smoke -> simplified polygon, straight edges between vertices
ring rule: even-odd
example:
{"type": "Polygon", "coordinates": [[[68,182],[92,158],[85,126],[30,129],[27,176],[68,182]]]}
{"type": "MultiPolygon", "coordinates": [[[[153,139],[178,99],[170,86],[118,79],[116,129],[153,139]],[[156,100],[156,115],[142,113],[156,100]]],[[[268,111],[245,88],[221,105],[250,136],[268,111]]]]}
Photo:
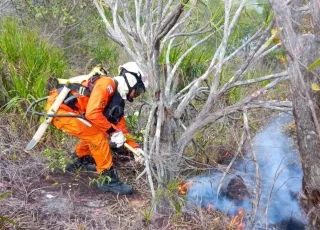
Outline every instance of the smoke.
{"type": "MultiPolygon", "coordinates": [[[[279,223],[289,219],[295,219],[305,223],[306,219],[300,207],[297,196],[301,188],[302,176],[302,172],[299,153],[294,149],[292,139],[283,132],[283,125],[287,123],[293,119],[291,115],[283,114],[275,119],[263,130],[256,135],[253,140],[253,149],[257,157],[260,173],[261,198],[258,209],[257,216],[260,222],[279,223]]],[[[192,178],[188,179],[196,181],[194,185],[190,187],[186,196],[189,204],[195,205],[200,204],[203,208],[209,203],[218,210],[234,215],[239,208],[244,208],[247,214],[251,212],[255,195],[247,197],[239,202],[228,198],[223,192],[223,188],[226,188],[231,179],[240,174],[249,192],[253,193],[255,184],[255,173],[254,166],[251,155],[251,149],[247,147],[247,151],[246,157],[235,162],[235,167],[233,173],[228,175],[223,182],[222,191],[217,196],[217,189],[223,173],[213,171],[212,175],[192,178]]]]}

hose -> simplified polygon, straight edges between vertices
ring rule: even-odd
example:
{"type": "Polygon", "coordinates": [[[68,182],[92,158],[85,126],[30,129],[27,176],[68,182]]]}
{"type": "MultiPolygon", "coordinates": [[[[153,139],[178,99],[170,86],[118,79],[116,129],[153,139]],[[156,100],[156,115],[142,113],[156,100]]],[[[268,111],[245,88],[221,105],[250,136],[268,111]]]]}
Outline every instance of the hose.
{"type": "Polygon", "coordinates": [[[28,107],[26,112],[32,114],[39,116],[50,117],[73,117],[80,118],[84,119],[84,117],[80,115],[68,114],[48,114],[40,112],[39,112],[32,110],[34,106],[43,101],[47,99],[48,99],[49,96],[45,96],[47,97],[41,98],[39,99],[30,104],[30,106],[28,107]]]}

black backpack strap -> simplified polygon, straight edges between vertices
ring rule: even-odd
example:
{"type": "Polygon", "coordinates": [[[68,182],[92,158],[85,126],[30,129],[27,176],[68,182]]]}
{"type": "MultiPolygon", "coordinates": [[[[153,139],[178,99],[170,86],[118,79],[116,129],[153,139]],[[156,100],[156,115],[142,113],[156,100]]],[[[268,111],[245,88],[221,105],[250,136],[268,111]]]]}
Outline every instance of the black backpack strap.
{"type": "Polygon", "coordinates": [[[72,95],[71,93],[69,97],[69,94],[65,100],[64,99],[64,104],[68,104],[67,105],[73,100],[81,96],[79,94],[77,95],[72,95]]]}
{"type": "Polygon", "coordinates": [[[95,74],[90,78],[88,82],[88,87],[86,88],[90,91],[88,92],[92,92],[94,86],[94,82],[100,78],[103,77],[107,77],[107,75],[102,75],[97,73],[95,74]]]}
{"type": "MultiPolygon", "coordinates": [[[[85,96],[89,97],[91,93],[90,93],[89,89],[82,85],[83,84],[75,83],[69,83],[71,84],[61,85],[59,86],[65,86],[69,88],[72,91],[76,92],[76,94],[72,94],[70,91],[63,102],[64,104],[68,106],[74,110],[77,110],[76,104],[77,102],[77,98],[81,96],[85,96]]],[[[58,90],[59,94],[62,89],[64,87],[59,87],[58,90]]]]}
{"type": "Polygon", "coordinates": [[[122,116],[124,116],[124,112],[125,102],[122,98],[120,94],[117,89],[118,82],[115,80],[116,85],[116,89],[115,92],[112,97],[111,100],[110,104],[105,108],[103,112],[104,116],[108,119],[108,121],[115,125],[116,124],[118,123],[122,116]]]}
{"type": "Polygon", "coordinates": [[[66,85],[70,90],[78,92],[79,95],[82,96],[90,96],[91,93],[90,93],[89,89],[88,89],[84,86],[82,84],[76,83],[71,83],[66,85]]]}

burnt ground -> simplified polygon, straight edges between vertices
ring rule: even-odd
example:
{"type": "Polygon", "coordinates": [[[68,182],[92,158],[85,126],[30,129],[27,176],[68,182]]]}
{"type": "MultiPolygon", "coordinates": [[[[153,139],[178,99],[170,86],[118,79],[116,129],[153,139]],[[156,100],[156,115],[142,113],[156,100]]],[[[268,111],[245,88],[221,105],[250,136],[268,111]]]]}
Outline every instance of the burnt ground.
{"type": "Polygon", "coordinates": [[[228,223],[232,217],[224,216],[214,210],[197,210],[197,213],[183,212],[176,214],[167,213],[163,214],[152,212],[152,215],[148,216],[153,206],[150,201],[151,197],[146,180],[142,178],[138,181],[134,180],[138,172],[126,165],[118,165],[118,172],[125,182],[132,184],[135,189],[133,195],[123,196],[100,191],[94,184],[90,186],[90,179],[95,177],[94,173],[89,172],[73,173],[65,173],[56,171],[50,174],[47,169],[40,167],[41,163],[30,160],[31,161],[12,160],[2,156],[0,163],[0,194],[11,193],[5,198],[0,201],[0,215],[13,222],[5,222],[0,220],[0,229],[77,229],[81,230],[88,229],[214,229],[213,226],[223,226],[215,229],[233,229],[228,223]],[[38,165],[39,168],[34,167],[38,165]]]}
{"type": "MultiPolygon", "coordinates": [[[[59,134],[48,130],[47,134],[33,151],[29,153],[23,151],[39,123],[31,124],[21,120],[21,116],[7,116],[0,116],[0,229],[75,229],[79,230],[90,229],[197,229],[215,229],[219,230],[246,229],[236,225],[231,224],[235,217],[215,210],[215,207],[209,206],[203,209],[199,208],[192,209],[187,206],[179,210],[172,208],[173,212],[157,213],[154,209],[154,205],[151,201],[148,183],[144,175],[136,182],[135,178],[144,169],[135,165],[133,158],[129,153],[121,154],[114,154],[114,162],[122,181],[133,185],[135,189],[134,194],[129,196],[119,196],[111,193],[101,192],[95,185],[90,183],[96,176],[93,172],[64,173],[60,170],[50,171],[47,167],[51,160],[42,155],[43,149],[65,149],[70,155],[77,140],[58,138],[59,134]]],[[[237,180],[233,180],[234,183],[229,183],[225,193],[235,201],[235,198],[242,199],[244,194],[248,194],[247,188],[241,187],[237,180]]],[[[234,149],[222,148],[214,151],[218,151],[217,164],[225,167],[233,157],[234,149]]],[[[290,219],[273,226],[269,226],[269,229],[305,229],[290,219]]],[[[178,198],[174,201],[183,199],[175,189],[166,196],[178,198]]],[[[250,213],[247,213],[245,219],[249,219],[250,213]]]]}
{"type": "MultiPolygon", "coordinates": [[[[68,149],[70,154],[75,143],[68,139],[62,143],[57,143],[53,136],[47,135],[33,152],[27,153],[23,151],[33,133],[27,132],[25,125],[17,123],[19,119],[9,116],[5,118],[0,116],[0,229],[77,229],[81,230],[88,229],[215,229],[223,230],[228,229],[242,229],[237,226],[231,225],[232,216],[216,211],[214,207],[192,210],[186,210],[187,207],[173,213],[158,213],[153,209],[154,205],[151,201],[151,196],[148,183],[145,177],[141,177],[137,182],[136,178],[144,167],[137,167],[134,162],[133,157],[127,154],[114,155],[115,166],[122,181],[134,185],[134,194],[127,196],[122,196],[110,193],[102,192],[93,184],[89,185],[96,176],[93,172],[64,173],[60,170],[51,171],[47,168],[48,160],[41,153],[45,148],[54,149],[58,147],[68,149]]],[[[222,161],[218,163],[223,165],[227,164],[233,156],[233,150],[221,151],[222,161]]],[[[244,191],[236,186],[237,190],[229,190],[231,197],[238,194],[238,190],[244,191]]],[[[269,229],[292,229],[291,228],[275,226],[269,229]]],[[[177,197],[179,192],[175,189],[172,193],[177,197]]]]}
{"type": "MultiPolygon", "coordinates": [[[[121,229],[124,227],[140,228],[144,226],[144,220],[143,213],[149,206],[150,195],[139,188],[145,187],[143,180],[136,182],[134,178],[135,172],[129,173],[129,169],[120,169],[118,173],[136,188],[133,195],[125,196],[120,196],[115,194],[102,192],[93,184],[89,185],[91,179],[96,177],[95,173],[83,172],[75,174],[71,173],[56,172],[50,173],[45,169],[36,171],[27,167],[21,167],[19,163],[14,165],[12,160],[1,158],[1,167],[0,194],[9,193],[8,197],[0,201],[1,210],[0,215],[5,216],[16,223],[23,228],[32,229],[121,229]]],[[[1,228],[6,229],[14,228],[14,225],[6,225],[1,228]]]]}
{"type": "MultiPolygon", "coordinates": [[[[64,173],[60,170],[50,171],[47,166],[50,162],[42,153],[44,149],[52,149],[59,148],[68,149],[70,154],[76,141],[68,139],[59,143],[53,133],[49,130],[40,144],[30,153],[23,152],[25,147],[35,131],[38,123],[28,125],[18,116],[1,116],[0,117],[0,229],[77,229],[81,230],[88,229],[215,229],[231,229],[229,223],[232,217],[225,216],[213,210],[182,210],[175,212],[157,213],[151,201],[151,196],[148,183],[145,176],[136,181],[136,178],[144,168],[135,166],[133,158],[130,154],[114,155],[114,162],[120,177],[122,181],[133,185],[135,194],[123,196],[100,191],[95,184],[89,184],[96,176],[93,172],[64,173]]],[[[178,191],[174,191],[174,196],[179,197],[178,191]]]]}
{"type": "Polygon", "coordinates": [[[134,194],[126,196],[119,195],[100,191],[91,180],[97,177],[94,172],[64,173],[60,170],[51,171],[47,168],[48,160],[40,153],[46,148],[54,148],[60,146],[72,150],[73,144],[67,140],[68,145],[61,143],[52,143],[52,137],[48,134],[33,152],[27,153],[22,151],[32,136],[31,132],[24,132],[28,127],[19,123],[17,117],[9,117],[0,116],[0,229],[120,229],[139,229],[143,228],[160,229],[168,223],[169,216],[157,215],[147,216],[148,212],[151,208],[150,202],[151,196],[145,176],[136,181],[135,177],[144,169],[136,166],[132,156],[115,156],[115,163],[121,180],[134,186],[134,194]],[[150,222],[146,223],[149,218],[150,222]]]}

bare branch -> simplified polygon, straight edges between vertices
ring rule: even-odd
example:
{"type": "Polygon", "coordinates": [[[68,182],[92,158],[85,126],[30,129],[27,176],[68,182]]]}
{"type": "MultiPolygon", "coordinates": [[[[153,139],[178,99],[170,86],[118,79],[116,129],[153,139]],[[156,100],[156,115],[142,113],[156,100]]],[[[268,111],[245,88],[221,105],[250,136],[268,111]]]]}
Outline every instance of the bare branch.
{"type": "Polygon", "coordinates": [[[167,34],[163,39],[161,42],[160,49],[160,51],[162,51],[164,46],[169,39],[170,39],[169,37],[176,29],[177,31],[177,28],[187,21],[188,18],[192,15],[194,8],[193,6],[184,16],[184,17],[178,20],[178,21],[167,34]]]}
{"type": "Polygon", "coordinates": [[[246,46],[250,43],[256,39],[257,39],[257,37],[261,36],[261,33],[263,29],[261,28],[252,36],[244,43],[239,47],[232,53],[226,58],[225,57],[224,62],[226,62],[232,58],[240,51],[246,46]]]}
{"type": "Polygon", "coordinates": [[[222,118],[224,116],[237,112],[241,111],[244,106],[248,109],[255,108],[257,108],[257,104],[251,104],[250,102],[268,90],[272,88],[281,82],[288,79],[287,77],[281,77],[283,78],[278,78],[274,80],[268,84],[264,87],[255,91],[255,92],[250,95],[249,95],[233,105],[227,106],[223,108],[222,109],[212,113],[208,113],[205,117],[199,117],[199,115],[181,136],[179,140],[177,141],[178,151],[183,154],[183,150],[187,144],[195,134],[197,130],[199,130],[208,124],[217,120],[218,119],[222,118]]]}
{"type": "MultiPolygon", "coordinates": [[[[205,105],[205,109],[200,113],[206,114],[209,110],[211,108],[212,102],[215,99],[214,94],[215,94],[220,81],[220,75],[222,66],[224,63],[224,57],[226,50],[227,42],[229,38],[230,34],[228,22],[230,13],[230,6],[228,1],[225,1],[225,17],[224,32],[224,36],[222,41],[214,56],[211,61],[210,65],[205,73],[200,77],[186,87],[183,91],[190,87],[190,89],[188,93],[185,97],[180,103],[175,113],[175,117],[180,117],[185,108],[191,99],[194,98],[197,89],[205,79],[207,79],[209,75],[215,70],[215,76],[212,85],[210,94],[207,101],[205,105]],[[219,61],[218,64],[215,64],[217,56],[219,61]]],[[[243,0],[232,21],[231,27],[233,27],[235,22],[237,21],[242,9],[243,9],[245,0],[243,0]]],[[[243,73],[243,71],[247,69],[245,64],[242,69],[231,79],[234,80],[243,73]]],[[[174,98],[181,95],[180,91],[174,98]]],[[[251,60],[250,58],[246,63],[249,64],[251,60]]]]}
{"type": "Polygon", "coordinates": [[[158,155],[159,155],[160,151],[160,142],[161,126],[162,122],[163,124],[164,116],[164,107],[162,102],[160,101],[158,104],[158,110],[157,123],[155,135],[156,145],[156,149],[155,154],[158,155]]]}
{"type": "Polygon", "coordinates": [[[232,166],[234,162],[237,158],[238,154],[240,153],[246,138],[245,131],[244,131],[241,136],[240,142],[239,142],[237,151],[230,162],[228,166],[224,172],[220,180],[219,184],[217,188],[217,197],[219,196],[220,190],[222,186],[223,181],[225,177],[229,171],[232,166]]]}
{"type": "Polygon", "coordinates": [[[207,33],[211,31],[212,31],[212,29],[206,30],[208,31],[202,31],[211,23],[207,23],[206,25],[199,29],[193,32],[187,33],[181,33],[173,34],[169,36],[168,35],[168,39],[175,38],[175,37],[188,36],[198,35],[207,33]]]}
{"type": "Polygon", "coordinates": [[[142,0],[135,0],[135,4],[136,20],[136,28],[138,35],[140,39],[141,42],[143,39],[142,32],[140,24],[140,12],[142,0]]]}
{"type": "MultiPolygon", "coordinates": [[[[215,92],[219,84],[221,70],[223,63],[224,58],[226,50],[227,43],[231,32],[231,30],[229,30],[229,22],[231,7],[231,1],[225,1],[225,12],[224,31],[223,38],[218,50],[220,51],[218,52],[217,50],[218,58],[218,62],[216,66],[215,67],[216,71],[215,76],[213,79],[211,87],[211,92],[215,92]]],[[[210,105],[212,99],[211,95],[208,98],[207,103],[205,104],[210,105]]],[[[212,62],[215,60],[215,56],[214,59],[213,58],[212,62]]],[[[213,69],[212,70],[209,72],[213,72],[213,69]]],[[[210,67],[213,68],[213,65],[211,66],[210,67]]]]}
{"type": "Polygon", "coordinates": [[[227,89],[228,89],[239,86],[252,84],[255,83],[261,82],[267,80],[273,79],[281,77],[288,76],[287,70],[283,72],[279,73],[261,77],[253,79],[251,79],[243,81],[238,81],[228,86],[227,89]]]}
{"type": "MultiPolygon", "coordinates": [[[[155,198],[155,192],[151,174],[149,158],[151,161],[151,152],[148,152],[148,136],[150,135],[145,135],[144,138],[144,147],[145,161],[147,176],[148,179],[151,192],[153,198],[155,198]]],[[[157,105],[158,104],[154,103],[151,109],[146,127],[146,133],[148,133],[150,132],[150,128],[153,122],[154,118],[154,112],[156,111],[157,105]]]]}
{"type": "MultiPolygon", "coordinates": [[[[164,20],[161,24],[160,28],[155,37],[155,43],[160,42],[160,41],[174,26],[178,20],[183,11],[184,5],[185,4],[179,3],[175,8],[164,20]]],[[[185,0],[187,1],[189,0],[185,0]]]]}
{"type": "Polygon", "coordinates": [[[116,35],[115,31],[109,22],[106,18],[103,10],[103,6],[100,6],[98,2],[96,1],[98,0],[93,0],[94,3],[103,21],[106,26],[107,31],[109,32],[112,37],[114,37],[115,40],[118,40],[116,36],[114,35],[116,35]]]}
{"type": "MultiPolygon", "coordinates": [[[[215,76],[213,80],[211,88],[211,92],[209,96],[209,100],[207,101],[206,106],[210,105],[211,103],[211,99],[213,99],[211,96],[215,93],[218,88],[220,80],[220,75],[222,66],[224,62],[224,58],[226,50],[227,43],[229,39],[232,30],[235,25],[235,24],[239,18],[240,14],[242,11],[244,7],[246,0],[242,0],[239,7],[236,12],[229,26],[225,21],[225,28],[223,39],[221,43],[221,49],[220,54],[218,59],[219,63],[217,64],[215,76]]],[[[228,15],[228,17],[226,16],[225,20],[229,20],[229,11],[226,15],[228,15]]]]}
{"type": "Polygon", "coordinates": [[[2,2],[0,5],[0,11],[2,11],[2,10],[7,8],[10,4],[10,0],[9,0],[2,2]]]}
{"type": "Polygon", "coordinates": [[[163,10],[163,15],[166,15],[170,7],[172,6],[173,0],[169,0],[166,4],[166,5],[163,10]]]}
{"type": "Polygon", "coordinates": [[[258,162],[256,156],[251,139],[250,131],[247,114],[247,110],[245,107],[243,110],[244,126],[244,128],[246,132],[248,141],[249,141],[251,151],[254,164],[255,168],[256,175],[255,182],[256,183],[255,188],[255,201],[253,204],[252,219],[251,223],[252,222],[251,228],[253,229],[255,224],[257,211],[259,205],[261,194],[260,179],[260,175],[258,162]]]}
{"type": "Polygon", "coordinates": [[[255,58],[253,62],[251,63],[253,63],[262,58],[266,56],[281,46],[280,42],[279,44],[277,44],[272,47],[264,52],[260,54],[257,53],[255,56],[255,58]]]}
{"type": "Polygon", "coordinates": [[[251,102],[250,103],[250,108],[263,108],[275,110],[286,112],[292,112],[292,102],[290,101],[273,101],[275,100],[269,101],[263,101],[255,100],[251,102]]]}
{"type": "MultiPolygon", "coordinates": [[[[188,85],[174,96],[171,101],[170,104],[172,104],[185,92],[190,88],[192,88],[189,92],[186,99],[185,97],[182,104],[178,108],[176,113],[175,114],[176,117],[179,117],[181,112],[183,111],[185,107],[188,103],[188,100],[191,100],[196,92],[196,87],[200,86],[201,82],[205,80],[209,75],[210,73],[214,71],[215,67],[214,65],[217,55],[219,52],[220,47],[219,47],[214,56],[212,60],[210,65],[207,70],[202,76],[188,84],[188,85]],[[197,85],[194,84],[197,82],[197,85]]],[[[264,41],[264,37],[272,27],[272,25],[270,25],[262,34],[258,34],[258,32],[261,32],[261,29],[254,35],[252,37],[249,41],[254,41],[257,37],[261,37],[256,50],[253,53],[257,52],[259,45],[260,44],[264,41]]],[[[239,72],[240,73],[244,73],[243,72],[247,67],[253,58],[253,55],[250,60],[250,58],[249,58],[244,65],[241,71],[238,71],[238,75],[235,76],[240,76],[239,72]]],[[[244,48],[244,45],[242,45],[234,52],[225,59],[224,62],[226,62],[239,51],[240,51],[243,46],[244,48]]],[[[236,77],[234,76],[235,77],[231,78],[229,82],[235,81],[236,77]]],[[[245,43],[246,46],[249,43],[245,43]]]]}
{"type": "Polygon", "coordinates": [[[163,0],[158,0],[158,4],[157,9],[158,15],[156,23],[156,29],[155,29],[158,34],[160,28],[163,15],[163,0]]]}
{"type": "MultiPolygon", "coordinates": [[[[289,167],[287,166],[289,166],[294,163],[294,162],[298,160],[297,158],[294,159],[287,164],[280,170],[279,169],[282,164],[283,161],[286,156],[281,160],[281,161],[275,173],[275,174],[271,189],[270,190],[268,197],[268,199],[265,211],[265,216],[269,215],[268,214],[269,205],[272,197],[274,187],[277,180],[283,171],[289,167]]],[[[266,229],[268,229],[268,221],[266,224],[266,229]]]]}
{"type": "Polygon", "coordinates": [[[172,69],[170,61],[170,56],[171,48],[172,44],[175,39],[173,39],[175,38],[171,39],[168,45],[168,47],[166,53],[166,64],[167,76],[169,76],[171,71],[172,71],[172,69]]]}
{"type": "MultiPolygon", "coordinates": [[[[192,46],[183,54],[180,57],[174,66],[169,75],[167,78],[165,92],[165,96],[169,102],[170,98],[170,91],[172,80],[174,75],[181,63],[188,54],[197,47],[201,44],[209,39],[213,34],[212,32],[211,34],[210,34],[201,40],[196,43],[192,46]]],[[[170,53],[170,50],[169,51],[170,53]]]]}

